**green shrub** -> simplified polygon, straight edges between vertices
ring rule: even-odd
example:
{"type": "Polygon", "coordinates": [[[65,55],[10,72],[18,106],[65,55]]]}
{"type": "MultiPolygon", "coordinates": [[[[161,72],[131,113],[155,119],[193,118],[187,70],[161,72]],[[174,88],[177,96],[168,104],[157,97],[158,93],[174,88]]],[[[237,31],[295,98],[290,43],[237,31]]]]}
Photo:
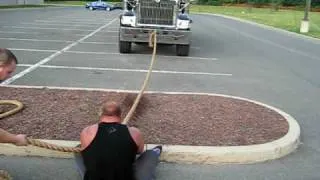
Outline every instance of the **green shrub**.
{"type": "Polygon", "coordinates": [[[305,4],[305,0],[283,0],[283,1],[282,5],[285,6],[295,6],[305,4]]]}
{"type": "Polygon", "coordinates": [[[207,5],[218,6],[219,6],[223,5],[223,1],[221,0],[208,0],[207,5]]]}

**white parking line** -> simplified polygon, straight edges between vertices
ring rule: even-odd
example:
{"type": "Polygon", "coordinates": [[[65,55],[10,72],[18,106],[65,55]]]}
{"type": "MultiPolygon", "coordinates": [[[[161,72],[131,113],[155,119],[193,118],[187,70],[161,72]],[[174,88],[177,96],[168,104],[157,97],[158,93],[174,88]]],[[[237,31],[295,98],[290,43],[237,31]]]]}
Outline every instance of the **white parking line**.
{"type": "Polygon", "coordinates": [[[7,49],[18,51],[23,51],[38,52],[56,52],[60,50],[51,50],[37,49],[28,49],[14,48],[9,48],[7,49]]]}
{"type": "Polygon", "coordinates": [[[70,24],[68,25],[72,24],[76,24],[80,25],[78,24],[91,25],[89,24],[97,25],[101,25],[104,23],[100,22],[102,23],[89,22],[91,23],[81,22],[75,22],[63,21],[63,19],[59,21],[51,20],[35,20],[35,22],[50,23],[55,23],[66,24],[70,24]]]}
{"type": "Polygon", "coordinates": [[[119,31],[109,30],[105,31],[101,31],[103,32],[116,33],[120,32],[119,31]]]}
{"type": "MultiPolygon", "coordinates": [[[[71,27],[69,26],[74,27],[93,27],[93,25],[84,25],[74,24],[70,24],[54,23],[20,23],[23,24],[28,25],[43,26],[64,26],[71,27]]],[[[99,25],[94,25],[97,26],[99,25]]]]}
{"type": "MultiPolygon", "coordinates": [[[[45,34],[48,32],[43,31],[45,32],[35,32],[29,31],[31,32],[16,31],[0,31],[0,33],[5,34],[31,34],[29,35],[33,34],[34,35],[45,34]]],[[[72,36],[84,36],[87,34],[72,34],[72,36]]]]}
{"type": "MultiPolygon", "coordinates": [[[[76,41],[59,40],[45,39],[35,39],[27,38],[29,39],[19,38],[10,38],[8,37],[4,38],[0,37],[0,41],[1,39],[4,40],[21,41],[25,41],[42,42],[56,42],[71,43],[76,41]]],[[[84,41],[79,43],[80,44],[91,44],[108,45],[118,45],[118,43],[110,43],[98,42],[84,41]]],[[[36,49],[33,50],[36,51],[36,49]]]]}
{"type": "Polygon", "coordinates": [[[17,74],[3,82],[0,84],[9,84],[19,78],[39,67],[39,66],[48,62],[54,58],[55,57],[61,54],[74,46],[75,46],[80,42],[92,36],[96,33],[100,31],[104,28],[108,26],[117,20],[118,20],[118,17],[117,17],[113,19],[113,20],[102,26],[97,29],[89,34],[85,36],[73,43],[68,45],[62,49],[57,52],[56,52],[52,54],[46,58],[40,61],[32,66],[17,74]]]}
{"type": "MultiPolygon", "coordinates": [[[[62,22],[64,21],[69,22],[67,21],[77,23],[85,22],[87,22],[92,23],[90,22],[95,22],[94,19],[82,19],[80,18],[82,20],[78,20],[80,19],[78,18],[73,19],[62,17],[61,16],[60,20],[64,20],[62,22]]],[[[108,22],[110,20],[106,19],[101,19],[103,20],[96,20],[99,22],[103,24],[104,23],[108,22]]],[[[55,18],[51,19],[46,19],[48,20],[59,21],[59,19],[60,18],[55,18]]]]}
{"type": "Polygon", "coordinates": [[[16,31],[0,31],[0,33],[9,34],[13,33],[14,34],[40,34],[37,32],[30,32],[16,31]]]}
{"type": "MultiPolygon", "coordinates": [[[[83,54],[92,54],[109,55],[116,55],[133,56],[146,56],[150,57],[152,55],[148,54],[126,54],[106,52],[93,52],[77,51],[66,51],[66,53],[83,54]]],[[[219,60],[217,58],[201,57],[184,56],[170,56],[160,55],[156,55],[159,57],[175,58],[188,59],[195,59],[204,60],[215,61],[219,60]]]]}
{"type": "Polygon", "coordinates": [[[34,27],[18,26],[1,26],[7,28],[11,28],[26,29],[39,29],[50,30],[54,30],[69,31],[82,31],[89,32],[87,31],[92,31],[94,30],[89,30],[85,29],[87,30],[81,29],[70,29],[66,28],[68,29],[62,28],[52,28],[38,27],[34,27]]]}
{"type": "Polygon", "coordinates": [[[120,36],[110,36],[106,34],[104,35],[100,35],[98,34],[93,37],[101,37],[114,38],[118,38],[120,36]]]}
{"type": "Polygon", "coordinates": [[[56,40],[42,39],[28,39],[12,38],[1,38],[0,36],[0,39],[5,40],[20,41],[27,41],[42,42],[62,42],[66,43],[75,42],[73,41],[56,40]]]}
{"type": "MultiPolygon", "coordinates": [[[[127,72],[131,72],[146,73],[150,70],[146,69],[129,69],[111,68],[107,68],[89,67],[84,67],[66,66],[47,65],[40,65],[39,67],[43,68],[56,69],[66,69],[85,70],[93,70],[108,71],[127,72]]],[[[218,76],[232,76],[232,74],[228,73],[216,73],[198,72],[176,71],[158,70],[152,70],[153,73],[170,74],[178,74],[195,75],[199,75],[218,76]]],[[[17,66],[25,67],[29,67],[33,65],[28,64],[21,64],[17,66]]]]}
{"type": "Polygon", "coordinates": [[[84,41],[85,42],[81,42],[81,44],[93,44],[106,45],[118,45],[118,43],[110,43],[98,42],[84,41]]]}

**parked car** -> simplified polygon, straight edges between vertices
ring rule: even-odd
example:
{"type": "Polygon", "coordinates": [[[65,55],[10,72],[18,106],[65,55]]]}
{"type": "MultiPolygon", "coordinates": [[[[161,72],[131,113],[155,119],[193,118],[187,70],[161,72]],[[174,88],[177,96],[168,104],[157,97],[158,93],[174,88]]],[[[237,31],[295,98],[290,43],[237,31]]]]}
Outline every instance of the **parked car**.
{"type": "Polygon", "coordinates": [[[95,10],[104,10],[109,11],[117,9],[122,9],[122,5],[120,4],[114,4],[99,0],[100,1],[96,1],[88,3],[85,5],[86,9],[95,10]]]}

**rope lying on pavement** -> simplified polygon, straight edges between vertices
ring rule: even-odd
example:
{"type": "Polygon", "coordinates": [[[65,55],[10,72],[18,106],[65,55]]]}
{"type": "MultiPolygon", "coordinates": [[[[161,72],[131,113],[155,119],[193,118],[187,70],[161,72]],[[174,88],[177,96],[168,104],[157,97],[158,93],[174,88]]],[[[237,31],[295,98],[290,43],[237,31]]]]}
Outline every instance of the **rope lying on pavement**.
{"type": "MultiPolygon", "coordinates": [[[[148,84],[154,64],[155,60],[157,44],[157,37],[156,31],[155,31],[150,34],[149,39],[149,46],[154,48],[153,49],[152,58],[150,63],[149,70],[144,81],[141,89],[132,106],[130,110],[124,119],[122,123],[123,124],[127,124],[132,117],[145,90],[148,84]]],[[[77,153],[81,151],[81,148],[77,147],[68,147],[60,146],[27,137],[26,139],[27,139],[28,144],[39,147],[44,148],[51,150],[65,152],[72,152],[77,153]]],[[[21,102],[14,100],[0,100],[0,105],[3,104],[12,104],[18,106],[15,108],[7,112],[3,113],[0,114],[0,119],[16,113],[23,109],[23,105],[21,102]]],[[[12,180],[12,178],[9,174],[9,173],[3,170],[0,170],[0,180],[12,180]]]]}

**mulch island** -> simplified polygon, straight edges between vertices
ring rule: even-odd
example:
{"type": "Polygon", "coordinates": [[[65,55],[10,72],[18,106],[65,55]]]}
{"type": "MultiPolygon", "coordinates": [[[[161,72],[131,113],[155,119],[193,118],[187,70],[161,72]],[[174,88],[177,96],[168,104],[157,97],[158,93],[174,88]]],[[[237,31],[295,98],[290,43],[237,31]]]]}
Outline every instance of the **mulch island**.
{"type": "MultiPolygon", "coordinates": [[[[134,117],[129,121],[129,125],[138,127],[144,134],[146,143],[159,144],[188,145],[226,146],[247,145],[266,143],[283,137],[288,131],[288,124],[282,116],[272,110],[266,108],[249,102],[222,97],[201,95],[176,95],[154,94],[144,94],[140,102],[134,117]]],[[[136,93],[124,93],[78,90],[62,90],[42,88],[22,88],[0,87],[0,100],[18,100],[24,104],[24,109],[18,113],[0,120],[0,127],[13,133],[22,133],[34,138],[65,140],[79,140],[79,135],[82,129],[88,125],[98,122],[98,115],[103,101],[112,100],[119,102],[123,109],[123,119],[131,107],[137,95],[136,93]]],[[[0,106],[0,113],[11,108],[7,106],[0,106]]]]}

